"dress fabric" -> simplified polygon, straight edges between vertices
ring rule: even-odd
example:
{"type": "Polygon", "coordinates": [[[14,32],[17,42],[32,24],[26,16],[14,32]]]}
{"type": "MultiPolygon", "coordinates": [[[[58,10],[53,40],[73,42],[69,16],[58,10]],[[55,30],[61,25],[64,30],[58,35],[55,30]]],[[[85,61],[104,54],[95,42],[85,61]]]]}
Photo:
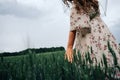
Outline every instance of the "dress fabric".
{"type": "Polygon", "coordinates": [[[85,56],[86,53],[89,52],[92,59],[95,58],[97,59],[97,62],[100,62],[102,58],[102,54],[104,53],[107,59],[108,64],[113,64],[113,57],[108,48],[108,40],[110,44],[110,45],[115,52],[118,60],[118,63],[120,63],[120,53],[119,46],[116,41],[115,37],[112,35],[107,26],[102,20],[100,17],[100,15],[98,15],[94,18],[91,21],[90,18],[88,15],[89,14],[84,13],[84,12],[80,14],[81,13],[78,13],[74,6],[71,8],[70,19],[70,31],[76,30],[75,47],[77,53],[80,52],[81,56],[85,56]],[[86,27],[84,26],[88,27],[92,28],[91,29],[90,33],[88,33],[83,36],[83,32],[81,31],[83,27],[86,27]]]}

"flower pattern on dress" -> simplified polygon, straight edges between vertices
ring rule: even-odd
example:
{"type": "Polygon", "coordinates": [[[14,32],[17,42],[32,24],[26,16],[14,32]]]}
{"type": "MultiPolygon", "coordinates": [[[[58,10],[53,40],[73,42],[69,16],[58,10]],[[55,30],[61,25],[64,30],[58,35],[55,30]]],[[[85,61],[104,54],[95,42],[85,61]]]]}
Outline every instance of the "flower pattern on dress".
{"type": "Polygon", "coordinates": [[[88,15],[84,13],[78,14],[76,9],[74,8],[76,7],[72,7],[71,9],[70,18],[70,31],[76,30],[76,37],[75,41],[76,45],[75,46],[77,52],[79,51],[83,57],[84,55],[85,57],[85,53],[87,53],[87,51],[91,52],[91,49],[90,49],[92,46],[92,53],[90,53],[92,58],[96,57],[97,61],[100,62],[102,57],[103,52],[106,55],[108,63],[111,64],[112,64],[113,60],[112,56],[109,50],[108,49],[108,41],[109,41],[111,46],[115,52],[117,56],[119,61],[118,62],[120,65],[120,50],[116,41],[115,37],[112,35],[107,26],[100,17],[100,15],[97,16],[91,20],[90,19],[88,15]],[[91,33],[89,33],[84,36],[82,36],[82,33],[81,28],[84,27],[86,26],[91,28],[91,33]]]}

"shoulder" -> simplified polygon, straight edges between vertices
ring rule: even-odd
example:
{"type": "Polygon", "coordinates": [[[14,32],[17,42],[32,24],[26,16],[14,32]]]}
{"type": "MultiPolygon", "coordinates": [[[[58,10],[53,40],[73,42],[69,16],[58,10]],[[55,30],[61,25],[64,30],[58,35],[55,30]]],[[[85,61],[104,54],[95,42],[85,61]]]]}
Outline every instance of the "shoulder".
{"type": "Polygon", "coordinates": [[[84,13],[84,9],[83,11],[82,7],[78,6],[80,7],[78,9],[77,6],[73,3],[72,2],[71,11],[73,13],[79,14],[84,13]]]}

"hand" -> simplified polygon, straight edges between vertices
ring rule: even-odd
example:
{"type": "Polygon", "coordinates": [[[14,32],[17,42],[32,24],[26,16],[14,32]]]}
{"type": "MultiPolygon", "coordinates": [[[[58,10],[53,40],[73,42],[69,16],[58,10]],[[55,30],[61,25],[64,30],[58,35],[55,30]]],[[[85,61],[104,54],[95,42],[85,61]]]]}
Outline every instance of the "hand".
{"type": "Polygon", "coordinates": [[[72,63],[73,59],[73,50],[70,48],[69,47],[66,51],[65,55],[65,59],[69,60],[67,61],[70,62],[72,63]]]}

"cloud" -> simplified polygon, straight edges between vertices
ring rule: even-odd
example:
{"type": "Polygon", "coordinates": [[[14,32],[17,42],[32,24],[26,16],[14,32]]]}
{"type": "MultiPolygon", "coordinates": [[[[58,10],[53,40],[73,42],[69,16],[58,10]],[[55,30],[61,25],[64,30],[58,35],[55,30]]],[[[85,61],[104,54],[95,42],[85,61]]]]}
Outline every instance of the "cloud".
{"type": "MultiPolygon", "coordinates": [[[[41,2],[44,4],[39,3],[35,3],[38,4],[36,5],[41,4],[41,6],[36,8],[37,7],[31,3],[24,2],[14,3],[12,2],[8,3],[12,6],[15,6],[11,9],[14,9],[16,10],[16,8],[13,8],[17,6],[17,9],[22,12],[24,11],[24,8],[22,6],[28,7],[32,7],[34,8],[39,10],[40,14],[36,16],[38,17],[37,18],[33,16],[32,19],[30,16],[26,16],[28,14],[26,10],[24,14],[23,13],[22,16],[27,18],[21,18],[21,15],[20,13],[19,17],[17,13],[17,16],[15,12],[14,13],[10,13],[9,9],[8,9],[5,8],[7,12],[3,11],[5,12],[0,13],[0,36],[3,36],[1,37],[0,38],[0,50],[3,51],[9,51],[11,52],[21,50],[28,47],[27,44],[28,38],[26,37],[29,37],[29,41],[30,41],[29,45],[30,45],[29,47],[39,48],[40,47],[45,47],[62,46],[66,46],[68,36],[69,24],[69,15],[68,15],[65,13],[64,12],[63,7],[59,0],[55,0],[51,1],[47,0],[45,2],[41,2]],[[11,47],[9,46],[12,45],[11,47]],[[14,5],[12,5],[13,3],[14,5]],[[30,5],[32,4],[32,6],[30,5]]],[[[5,6],[5,3],[2,3],[2,5],[4,4],[5,6]]],[[[8,6],[6,2],[6,6],[4,7],[8,6]]],[[[31,8],[30,11],[32,11],[31,8]]],[[[16,12],[18,12],[18,10],[17,10],[16,12]]],[[[31,17],[33,15],[32,13],[31,17]]],[[[4,8],[3,6],[2,8],[4,8]]],[[[27,9],[28,11],[28,8],[27,9]]]]}
{"type": "Polygon", "coordinates": [[[13,0],[14,1],[6,1],[0,2],[0,15],[13,15],[17,17],[22,17],[31,18],[38,17],[40,15],[40,11],[37,9],[33,7],[28,6],[18,3],[13,0]]]}
{"type": "MultiPolygon", "coordinates": [[[[27,41],[28,37],[30,42],[30,47],[38,48],[41,47],[61,46],[62,46],[66,47],[67,43],[69,28],[69,10],[68,8],[68,13],[66,12],[64,13],[65,8],[63,9],[64,6],[62,4],[60,0],[2,0],[0,3],[0,50],[7,51],[16,51],[21,50],[27,48],[27,41]]],[[[118,26],[120,26],[120,16],[118,12],[119,8],[118,0],[116,2],[112,1],[109,2],[107,16],[105,17],[104,18],[105,23],[108,25],[111,31],[120,42],[120,40],[118,35],[120,31],[120,30],[118,26]],[[111,4],[112,3],[114,4],[111,4]]]]}
{"type": "Polygon", "coordinates": [[[110,26],[109,28],[111,32],[112,32],[116,39],[119,44],[120,42],[120,18],[118,19],[115,21],[114,20],[114,25],[110,26]]]}
{"type": "Polygon", "coordinates": [[[18,33],[14,34],[4,34],[0,35],[0,52],[9,51],[19,51],[21,49],[22,50],[26,49],[26,44],[22,44],[25,43],[23,39],[23,35],[22,37],[21,34],[16,34],[18,33]],[[16,46],[17,43],[18,46],[16,46]],[[16,47],[16,48],[15,49],[15,47],[16,47]]]}
{"type": "Polygon", "coordinates": [[[120,8],[120,0],[112,1],[114,0],[108,0],[108,2],[107,15],[103,17],[102,17],[105,22],[109,28],[111,32],[115,37],[117,42],[120,43],[120,34],[119,36],[120,28],[120,17],[119,12],[120,10],[119,6],[120,8]]]}

